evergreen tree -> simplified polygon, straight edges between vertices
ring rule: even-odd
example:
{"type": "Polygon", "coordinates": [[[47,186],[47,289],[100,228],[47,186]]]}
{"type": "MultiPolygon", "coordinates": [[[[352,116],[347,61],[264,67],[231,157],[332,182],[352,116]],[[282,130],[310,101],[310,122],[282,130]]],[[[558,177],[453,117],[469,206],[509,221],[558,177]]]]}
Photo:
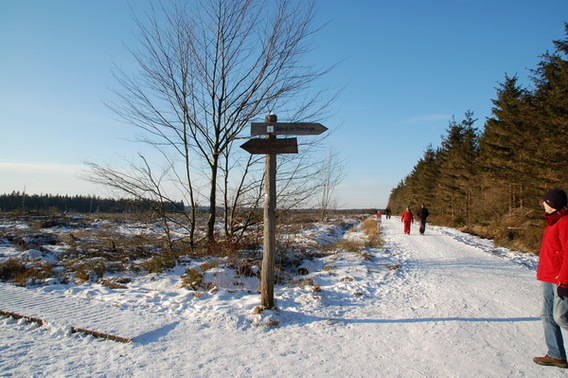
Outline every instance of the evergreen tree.
{"type": "Polygon", "coordinates": [[[416,206],[422,203],[431,203],[435,196],[436,185],[438,176],[437,157],[437,153],[431,145],[428,145],[423,157],[418,162],[414,168],[409,178],[409,184],[414,195],[412,203],[416,206]]]}
{"type": "MultiPolygon", "coordinates": [[[[539,171],[540,187],[541,191],[554,186],[565,188],[568,186],[568,179],[566,175],[568,158],[568,62],[566,58],[568,54],[568,39],[554,41],[556,52],[552,54],[545,53],[533,78],[536,84],[535,97],[535,113],[538,129],[537,136],[541,145],[535,156],[540,167],[539,171]]],[[[565,24],[566,33],[568,37],[568,24],[565,24]]]]}
{"type": "Polygon", "coordinates": [[[468,220],[471,214],[473,201],[478,186],[476,182],[478,149],[478,130],[473,126],[476,121],[473,117],[473,112],[467,111],[464,119],[459,123],[452,119],[449,124],[446,137],[442,141],[442,147],[439,154],[439,177],[437,194],[448,204],[445,208],[446,214],[463,222],[468,220]]]}
{"type": "Polygon", "coordinates": [[[489,185],[492,189],[492,196],[486,200],[492,203],[492,208],[500,215],[517,207],[524,207],[527,197],[527,190],[533,186],[535,167],[532,157],[538,147],[534,138],[535,127],[531,118],[530,93],[518,85],[518,78],[506,76],[505,80],[497,91],[497,99],[492,101],[494,105],[492,110],[493,116],[487,120],[480,142],[480,163],[489,185]]]}
{"type": "MultiPolygon", "coordinates": [[[[492,116],[486,122],[483,133],[479,135],[474,125],[473,113],[467,112],[464,120],[459,123],[452,119],[438,151],[429,151],[417,164],[412,171],[391,193],[390,205],[404,206],[410,201],[423,201],[417,193],[428,193],[430,182],[427,178],[430,173],[436,178],[431,200],[426,200],[438,214],[447,214],[457,222],[487,224],[512,210],[523,207],[540,208],[540,197],[545,190],[554,187],[568,189],[568,47],[568,38],[554,41],[555,49],[553,54],[545,53],[537,69],[533,71],[534,89],[530,90],[520,86],[517,77],[507,77],[497,90],[497,99],[493,101],[492,116]],[[427,155],[432,155],[435,159],[428,159],[427,155]]],[[[565,27],[568,36],[568,22],[565,27]]]]}

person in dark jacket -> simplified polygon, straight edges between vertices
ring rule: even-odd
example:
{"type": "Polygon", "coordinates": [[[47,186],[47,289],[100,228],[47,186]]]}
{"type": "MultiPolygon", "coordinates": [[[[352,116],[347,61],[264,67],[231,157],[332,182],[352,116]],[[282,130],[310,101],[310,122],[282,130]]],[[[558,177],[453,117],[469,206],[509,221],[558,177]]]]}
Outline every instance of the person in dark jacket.
{"type": "Polygon", "coordinates": [[[409,207],[406,207],[406,210],[402,213],[401,218],[401,220],[403,224],[403,230],[405,234],[410,234],[411,230],[411,223],[413,223],[413,214],[409,207]]]}
{"type": "Polygon", "coordinates": [[[421,235],[424,235],[426,224],[426,220],[429,215],[429,211],[428,210],[423,203],[421,206],[417,214],[420,220],[420,226],[419,231],[421,235]]]}
{"type": "Polygon", "coordinates": [[[548,350],[547,354],[543,357],[534,357],[533,361],[540,365],[568,368],[567,358],[562,335],[562,329],[568,330],[568,220],[567,195],[563,190],[553,189],[546,192],[543,197],[543,205],[545,209],[546,226],[543,234],[539,256],[539,262],[537,270],[537,280],[542,281],[543,297],[543,308],[541,316],[543,323],[545,340],[548,350]]]}
{"type": "Polygon", "coordinates": [[[386,219],[390,219],[391,217],[391,215],[392,211],[390,206],[387,206],[386,210],[385,208],[386,219]]]}

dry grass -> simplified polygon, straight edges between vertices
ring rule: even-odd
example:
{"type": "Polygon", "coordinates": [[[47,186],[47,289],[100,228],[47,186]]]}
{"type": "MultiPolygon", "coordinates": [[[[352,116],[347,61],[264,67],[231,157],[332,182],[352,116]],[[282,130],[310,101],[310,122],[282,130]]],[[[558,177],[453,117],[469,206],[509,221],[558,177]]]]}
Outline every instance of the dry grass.
{"type": "Polygon", "coordinates": [[[25,286],[31,283],[35,283],[37,281],[41,281],[56,276],[53,267],[43,262],[39,262],[34,264],[27,264],[17,259],[12,258],[0,263],[0,280],[10,282],[20,286],[25,286]]]}
{"type": "Polygon", "coordinates": [[[349,252],[357,253],[361,251],[364,247],[364,245],[361,241],[349,239],[341,239],[336,242],[328,244],[324,249],[328,251],[343,250],[349,252]]]}
{"type": "Polygon", "coordinates": [[[540,213],[526,208],[518,208],[506,214],[489,225],[478,225],[462,227],[461,230],[478,236],[490,239],[495,241],[496,245],[507,248],[525,252],[538,253],[545,224],[540,213]]]}
{"type": "Polygon", "coordinates": [[[377,222],[372,218],[368,218],[362,222],[360,227],[368,237],[374,237],[377,233],[378,235],[378,229],[377,222]]]}
{"type": "MultiPolygon", "coordinates": [[[[53,258],[49,263],[31,262],[18,258],[4,260],[0,265],[0,280],[14,282],[22,285],[39,284],[48,280],[64,283],[96,282],[112,288],[125,288],[112,279],[103,278],[110,273],[161,273],[193,259],[213,257],[228,258],[228,266],[235,269],[240,276],[258,276],[260,269],[259,257],[262,244],[262,228],[254,229],[245,237],[226,239],[219,238],[213,242],[207,242],[205,238],[197,240],[197,245],[190,246],[186,239],[173,239],[173,243],[154,227],[158,221],[149,214],[138,215],[120,214],[89,214],[37,216],[15,214],[13,220],[28,224],[29,228],[12,229],[0,232],[0,238],[23,251],[36,249],[53,258]]],[[[292,235],[285,243],[278,239],[275,279],[275,283],[289,283],[296,274],[297,268],[305,258],[314,258],[330,255],[314,242],[299,245],[292,235]]],[[[279,232],[283,235],[293,234],[306,227],[311,228],[320,218],[318,214],[302,211],[279,213],[279,232]]],[[[217,266],[218,262],[212,261],[195,268],[195,272],[187,271],[182,278],[182,285],[189,288],[203,287],[202,276],[204,272],[217,266]]],[[[341,249],[365,255],[364,249],[366,244],[359,241],[342,240],[327,249],[341,249]]],[[[347,230],[353,224],[353,220],[345,221],[345,214],[337,214],[333,223],[343,230],[347,230]]]]}
{"type": "MultiPolygon", "coordinates": [[[[358,228],[362,230],[366,237],[366,241],[350,239],[341,239],[334,243],[327,245],[324,249],[328,251],[337,250],[342,250],[360,254],[363,259],[370,260],[372,256],[365,250],[368,248],[380,248],[382,241],[377,223],[374,218],[368,218],[362,222],[358,228]]],[[[351,228],[353,232],[357,230],[356,228],[351,228]]]]}
{"type": "Polygon", "coordinates": [[[382,244],[382,240],[381,238],[379,226],[374,218],[368,218],[360,225],[366,235],[368,240],[365,246],[368,248],[380,248],[382,244]]]}

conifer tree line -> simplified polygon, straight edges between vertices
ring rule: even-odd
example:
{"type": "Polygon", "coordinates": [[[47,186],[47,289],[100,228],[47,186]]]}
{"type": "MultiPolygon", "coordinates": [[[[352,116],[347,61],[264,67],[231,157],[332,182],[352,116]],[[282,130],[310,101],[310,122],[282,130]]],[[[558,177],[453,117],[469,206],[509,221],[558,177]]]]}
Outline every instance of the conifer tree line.
{"type": "MultiPolygon", "coordinates": [[[[497,89],[496,97],[493,101],[492,116],[486,120],[481,131],[474,125],[477,121],[471,111],[467,111],[463,119],[459,121],[452,119],[438,148],[428,147],[411,172],[390,192],[389,203],[395,214],[402,212],[407,205],[416,210],[420,203],[425,203],[432,213],[444,217],[457,225],[487,224],[517,209],[541,209],[542,195],[546,190],[557,187],[568,191],[568,39],[553,41],[555,52],[543,54],[537,68],[531,70],[530,77],[533,84],[530,88],[521,85],[517,76],[507,76],[497,89]]],[[[565,33],[568,38],[568,23],[565,23],[565,33]]]]}
{"type": "Polygon", "coordinates": [[[0,211],[6,212],[59,213],[65,212],[80,213],[128,213],[149,211],[154,210],[158,207],[163,207],[165,211],[176,212],[185,210],[183,202],[173,203],[151,203],[139,200],[131,199],[115,199],[103,198],[96,196],[83,196],[79,195],[71,196],[65,195],[35,194],[31,195],[14,191],[9,194],[0,194],[0,211]]]}

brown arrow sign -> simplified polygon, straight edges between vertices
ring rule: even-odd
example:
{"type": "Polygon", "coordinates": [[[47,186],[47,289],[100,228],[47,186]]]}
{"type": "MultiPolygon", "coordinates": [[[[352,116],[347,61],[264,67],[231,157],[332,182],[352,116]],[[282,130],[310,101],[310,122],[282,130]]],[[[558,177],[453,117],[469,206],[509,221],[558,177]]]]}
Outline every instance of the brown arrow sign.
{"type": "Polygon", "coordinates": [[[292,153],[298,153],[297,138],[276,139],[276,138],[267,139],[263,138],[255,138],[249,140],[245,143],[239,146],[248,152],[252,154],[269,154],[273,153],[277,154],[292,153]]]}
{"type": "Polygon", "coordinates": [[[327,128],[319,123],[279,123],[251,123],[251,134],[252,136],[269,134],[276,135],[318,135],[328,130],[327,128]]]}

